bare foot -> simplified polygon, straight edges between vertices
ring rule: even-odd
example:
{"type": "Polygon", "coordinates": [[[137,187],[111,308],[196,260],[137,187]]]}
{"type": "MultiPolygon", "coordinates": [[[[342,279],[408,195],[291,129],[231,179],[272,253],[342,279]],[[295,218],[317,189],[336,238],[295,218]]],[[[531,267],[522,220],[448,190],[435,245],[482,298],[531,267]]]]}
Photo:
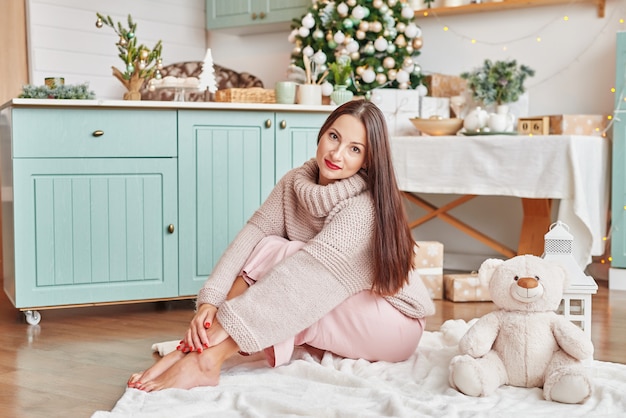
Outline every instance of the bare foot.
{"type": "Polygon", "coordinates": [[[145,382],[137,388],[148,392],[171,388],[189,389],[194,387],[205,386],[216,386],[219,382],[221,367],[225,359],[236,353],[239,349],[236,343],[230,337],[227,340],[200,353],[192,352],[188,354],[153,379],[145,382]]]}
{"type": "MultiPolygon", "coordinates": [[[[221,364],[217,364],[210,359],[201,359],[202,353],[198,353],[192,352],[153,379],[145,383],[138,388],[147,392],[155,391],[170,388],[188,389],[200,386],[216,386],[219,382],[221,364]]],[[[208,351],[203,352],[208,354],[208,351]]]]}
{"type": "Polygon", "coordinates": [[[127,383],[128,388],[140,388],[144,382],[150,381],[156,378],[184,357],[186,355],[181,351],[175,350],[160,358],[155,364],[145,371],[132,374],[127,383]]]}

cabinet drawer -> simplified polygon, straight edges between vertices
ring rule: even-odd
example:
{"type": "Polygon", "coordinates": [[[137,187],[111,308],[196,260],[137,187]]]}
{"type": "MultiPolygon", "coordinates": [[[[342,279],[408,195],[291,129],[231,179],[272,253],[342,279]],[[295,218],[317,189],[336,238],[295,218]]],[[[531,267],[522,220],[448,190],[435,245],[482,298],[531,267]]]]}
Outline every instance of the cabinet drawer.
{"type": "Polygon", "coordinates": [[[13,158],[55,158],[136,157],[169,157],[176,156],[177,148],[177,133],[176,110],[158,110],[66,109],[13,109],[13,158]]]}

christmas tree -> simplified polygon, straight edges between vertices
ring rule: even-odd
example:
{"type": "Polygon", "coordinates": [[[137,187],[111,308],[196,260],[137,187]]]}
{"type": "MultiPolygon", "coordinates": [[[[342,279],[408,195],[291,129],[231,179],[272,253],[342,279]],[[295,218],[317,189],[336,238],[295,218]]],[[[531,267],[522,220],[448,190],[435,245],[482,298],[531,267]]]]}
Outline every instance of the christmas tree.
{"type": "MultiPolygon", "coordinates": [[[[421,30],[414,22],[414,11],[405,0],[344,0],[340,1],[322,0],[314,0],[307,13],[300,19],[294,19],[289,39],[295,46],[292,53],[292,66],[303,68],[305,54],[310,60],[314,77],[320,77],[327,71],[329,64],[337,61],[342,56],[349,56],[353,72],[349,89],[358,94],[367,94],[376,88],[385,87],[406,89],[418,87],[422,80],[421,69],[415,60],[422,45],[421,30]]],[[[333,74],[331,72],[326,79],[333,84],[333,74]]]]}

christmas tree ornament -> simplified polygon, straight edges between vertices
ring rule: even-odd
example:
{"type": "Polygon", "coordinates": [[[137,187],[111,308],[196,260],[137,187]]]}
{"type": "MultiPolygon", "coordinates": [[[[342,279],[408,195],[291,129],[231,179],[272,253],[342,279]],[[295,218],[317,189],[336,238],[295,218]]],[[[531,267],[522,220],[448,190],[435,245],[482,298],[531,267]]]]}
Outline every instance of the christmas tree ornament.
{"type": "Polygon", "coordinates": [[[302,26],[308,28],[306,29],[310,29],[314,27],[315,25],[315,20],[310,12],[302,18],[302,26]]]}
{"type": "Polygon", "coordinates": [[[363,7],[359,5],[358,5],[354,7],[351,14],[353,18],[359,21],[363,19],[365,16],[365,12],[363,7]]]}
{"type": "Polygon", "coordinates": [[[387,73],[388,79],[392,81],[396,80],[397,72],[395,69],[390,69],[387,73]]]}
{"type": "Polygon", "coordinates": [[[334,35],[333,37],[334,41],[338,44],[345,43],[343,42],[347,39],[342,31],[337,31],[334,35]]]}
{"type": "Polygon", "coordinates": [[[97,18],[96,27],[100,28],[106,25],[112,28],[119,38],[117,44],[120,58],[125,63],[124,72],[113,66],[112,68],[114,77],[116,78],[126,87],[127,91],[124,95],[124,100],[141,100],[141,95],[140,91],[146,81],[150,81],[153,77],[159,79],[161,75],[159,70],[162,66],[161,54],[162,50],[162,42],[159,40],[152,50],[141,44],[137,45],[136,32],[137,25],[132,19],[130,13],[127,20],[128,28],[124,27],[120,22],[114,23],[110,16],[104,16],[99,13],[96,13],[97,18]]]}
{"type": "Polygon", "coordinates": [[[382,31],[383,27],[382,28],[382,23],[378,21],[373,21],[375,22],[371,22],[369,26],[370,26],[370,31],[374,33],[378,33],[382,31]]]}
{"type": "Polygon", "coordinates": [[[375,9],[380,9],[383,5],[383,0],[373,0],[372,5],[375,9]]]}
{"type": "Polygon", "coordinates": [[[393,57],[387,56],[389,57],[385,57],[383,61],[383,67],[388,69],[392,69],[395,68],[395,61],[393,57]]]}
{"type": "Polygon", "coordinates": [[[427,87],[422,84],[421,84],[416,87],[416,91],[417,90],[419,96],[422,97],[426,96],[428,92],[428,91],[427,87]]]}
{"type": "Polygon", "coordinates": [[[354,25],[351,19],[349,19],[347,18],[343,20],[343,27],[348,30],[353,28],[354,26],[354,25]]]}
{"type": "Polygon", "coordinates": [[[348,15],[349,9],[348,5],[344,3],[340,3],[337,7],[337,13],[338,13],[340,17],[345,17],[348,15]]]}
{"type": "Polygon", "coordinates": [[[384,73],[380,73],[376,75],[376,82],[380,85],[384,85],[387,81],[387,77],[384,73]]]}
{"type": "Polygon", "coordinates": [[[382,51],[386,51],[388,46],[388,41],[383,37],[378,37],[374,43],[374,46],[376,50],[382,52],[382,51]]]}
{"type": "Polygon", "coordinates": [[[346,3],[348,6],[352,7],[356,6],[357,2],[356,0],[347,0],[346,3]]]}
{"type": "Polygon", "coordinates": [[[412,45],[414,49],[419,50],[423,45],[423,41],[421,37],[417,37],[412,40],[412,45]]]}
{"type": "Polygon", "coordinates": [[[324,37],[325,36],[323,31],[318,29],[313,32],[313,35],[314,39],[319,40],[323,39],[324,37]]]}
{"type": "Polygon", "coordinates": [[[369,22],[365,21],[361,21],[359,25],[359,30],[364,31],[362,32],[367,32],[369,29],[369,22]]]}
{"type": "Polygon", "coordinates": [[[362,40],[366,38],[366,33],[363,31],[360,30],[356,32],[356,35],[355,35],[358,40],[362,40]]]}

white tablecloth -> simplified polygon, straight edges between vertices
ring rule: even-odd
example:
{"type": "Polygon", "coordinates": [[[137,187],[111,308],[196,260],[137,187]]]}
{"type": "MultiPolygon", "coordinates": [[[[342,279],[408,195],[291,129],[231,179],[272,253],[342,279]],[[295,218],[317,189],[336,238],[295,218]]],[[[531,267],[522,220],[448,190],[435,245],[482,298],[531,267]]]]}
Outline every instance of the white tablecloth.
{"type": "Polygon", "coordinates": [[[495,135],[489,136],[392,137],[391,144],[399,188],[404,191],[420,193],[465,194],[513,196],[524,198],[545,198],[560,199],[558,219],[567,224],[574,239],[573,255],[582,268],[591,262],[591,255],[600,255],[604,252],[610,184],[610,144],[607,138],[571,135],[555,136],[520,136],[495,135]]]}

